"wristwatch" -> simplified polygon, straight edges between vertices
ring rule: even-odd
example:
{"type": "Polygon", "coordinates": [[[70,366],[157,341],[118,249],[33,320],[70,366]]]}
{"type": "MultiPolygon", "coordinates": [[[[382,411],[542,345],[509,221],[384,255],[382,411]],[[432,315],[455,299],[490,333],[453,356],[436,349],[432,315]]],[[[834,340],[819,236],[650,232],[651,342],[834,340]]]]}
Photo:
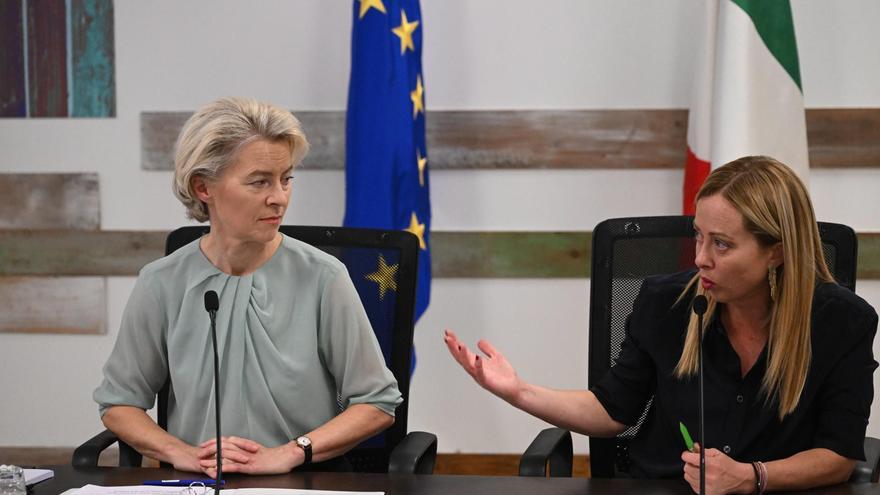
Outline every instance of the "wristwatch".
{"type": "Polygon", "coordinates": [[[312,459],[312,443],[309,437],[305,436],[301,436],[295,439],[295,444],[304,450],[305,458],[303,465],[307,465],[311,463],[312,459]]]}

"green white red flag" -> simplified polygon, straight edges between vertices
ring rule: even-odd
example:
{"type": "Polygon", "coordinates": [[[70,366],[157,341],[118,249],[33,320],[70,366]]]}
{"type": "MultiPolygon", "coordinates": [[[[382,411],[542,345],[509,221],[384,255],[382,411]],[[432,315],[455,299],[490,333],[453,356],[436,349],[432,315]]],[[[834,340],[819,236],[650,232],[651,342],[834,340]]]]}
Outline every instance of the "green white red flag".
{"type": "Polygon", "coordinates": [[[694,214],[693,199],[711,169],[745,155],[769,155],[790,166],[807,185],[809,170],[803,96],[794,28],[789,0],[710,0],[702,2],[706,9],[698,57],[689,116],[683,202],[684,214],[694,214]]]}

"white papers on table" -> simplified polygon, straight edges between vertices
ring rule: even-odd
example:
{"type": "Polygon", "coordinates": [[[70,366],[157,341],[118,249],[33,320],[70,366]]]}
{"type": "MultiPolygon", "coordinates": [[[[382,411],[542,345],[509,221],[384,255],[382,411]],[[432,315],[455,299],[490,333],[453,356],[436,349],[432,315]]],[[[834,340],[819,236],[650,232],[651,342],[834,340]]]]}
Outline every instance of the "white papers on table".
{"type": "Polygon", "coordinates": [[[51,470],[45,469],[23,469],[26,485],[29,486],[35,484],[39,482],[53,477],[55,473],[51,470]]]}
{"type": "MultiPolygon", "coordinates": [[[[140,486],[107,486],[87,485],[79,489],[66,491],[63,495],[158,495],[175,494],[180,495],[185,492],[186,487],[140,486]]],[[[301,489],[259,488],[243,488],[241,489],[222,489],[223,495],[384,495],[384,492],[344,491],[315,490],[301,489]]],[[[213,488],[208,488],[207,495],[213,494],[213,488]]]]}

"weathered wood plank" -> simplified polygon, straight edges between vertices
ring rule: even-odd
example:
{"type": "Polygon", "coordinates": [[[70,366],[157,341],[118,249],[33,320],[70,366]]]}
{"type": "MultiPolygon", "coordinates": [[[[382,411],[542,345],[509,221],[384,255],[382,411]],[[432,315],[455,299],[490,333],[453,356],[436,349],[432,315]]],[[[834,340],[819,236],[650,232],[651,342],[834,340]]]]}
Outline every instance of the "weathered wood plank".
{"type": "Polygon", "coordinates": [[[29,107],[30,117],[68,117],[68,96],[66,39],[67,27],[65,2],[54,0],[28,0],[27,5],[28,82],[29,107]]]}
{"type": "Polygon", "coordinates": [[[0,230],[0,275],[20,275],[117,276],[136,275],[144,265],[164,255],[165,232],[47,230],[43,231],[27,230],[0,230]]]}
{"type": "MultiPolygon", "coordinates": [[[[302,165],[310,169],[344,169],[344,139],[345,117],[343,112],[297,112],[296,116],[301,122],[311,145],[309,154],[302,165]]],[[[142,112],[140,117],[141,139],[141,168],[147,170],[173,170],[174,162],[173,149],[178,135],[186,121],[193,114],[189,112],[142,112]]]]}
{"type": "Polygon", "coordinates": [[[100,228],[100,200],[98,175],[94,173],[0,173],[0,197],[4,198],[0,204],[0,229],[77,229],[96,230],[100,228]]]}
{"type": "Polygon", "coordinates": [[[861,168],[880,167],[880,109],[817,109],[807,110],[807,124],[810,165],[815,168],[838,168],[857,167],[861,168]]]}
{"type": "MultiPolygon", "coordinates": [[[[590,276],[591,232],[460,232],[434,231],[432,235],[433,276],[439,278],[584,278],[590,276]]],[[[0,230],[0,275],[136,275],[143,265],[163,255],[166,232],[134,231],[48,231],[0,230]]],[[[880,280],[880,233],[859,233],[859,280],[880,280]]]]}
{"type": "Polygon", "coordinates": [[[113,0],[70,0],[71,16],[72,102],[71,117],[116,117],[114,13],[113,0]]]}
{"type": "MultiPolygon", "coordinates": [[[[683,167],[687,120],[686,110],[569,110],[565,111],[429,111],[427,122],[428,149],[431,169],[678,169],[683,167]]],[[[880,167],[880,109],[807,109],[811,165],[815,168],[880,167]]],[[[314,169],[342,169],[344,165],[344,112],[297,112],[313,145],[305,166],[314,169]]],[[[170,170],[173,165],[172,150],[176,137],[190,112],[147,112],[141,114],[142,168],[150,170],[170,170]]]]}
{"type": "Polygon", "coordinates": [[[0,277],[0,300],[8,310],[0,312],[0,332],[37,333],[65,333],[100,334],[106,332],[106,283],[104,277],[0,277]]]}
{"type": "Polygon", "coordinates": [[[5,1],[0,3],[0,68],[0,117],[23,117],[27,116],[25,85],[25,80],[23,27],[22,4],[17,1],[5,1]]]}
{"type": "Polygon", "coordinates": [[[494,278],[498,277],[547,278],[582,278],[588,276],[591,247],[591,234],[586,232],[431,232],[432,268],[435,277],[460,278],[494,278]]]}

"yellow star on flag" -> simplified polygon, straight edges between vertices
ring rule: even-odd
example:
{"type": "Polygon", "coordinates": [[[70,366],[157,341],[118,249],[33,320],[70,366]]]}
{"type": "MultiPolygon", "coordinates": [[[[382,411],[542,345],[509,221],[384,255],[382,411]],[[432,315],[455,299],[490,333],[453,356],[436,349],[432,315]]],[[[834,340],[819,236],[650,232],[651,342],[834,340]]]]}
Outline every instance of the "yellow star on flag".
{"type": "Polygon", "coordinates": [[[382,0],[360,0],[360,5],[359,18],[363,18],[369,10],[370,8],[374,8],[378,10],[383,13],[387,13],[384,5],[382,0]]]}
{"type": "Polygon", "coordinates": [[[419,178],[420,186],[424,186],[424,172],[426,168],[427,162],[427,157],[422,157],[419,150],[417,148],[417,161],[419,173],[419,178]]]}
{"type": "Polygon", "coordinates": [[[414,52],[414,44],[412,35],[419,25],[419,21],[408,22],[406,15],[404,10],[401,10],[401,25],[392,29],[392,32],[400,38],[401,46],[401,55],[403,55],[408,48],[414,52]]]}
{"type": "Polygon", "coordinates": [[[425,224],[419,222],[415,212],[412,212],[410,224],[408,228],[403,229],[410,232],[417,236],[419,240],[420,249],[425,250],[427,249],[424,239],[425,224]]]}
{"type": "Polygon", "coordinates": [[[424,94],[424,88],[422,84],[421,76],[419,74],[417,77],[417,85],[415,90],[410,93],[410,97],[413,104],[413,118],[415,119],[420,111],[424,114],[424,102],[423,98],[424,94]]]}
{"type": "Polygon", "coordinates": [[[378,265],[376,272],[365,275],[366,279],[376,282],[379,287],[379,292],[380,300],[384,300],[384,297],[387,291],[397,291],[397,283],[396,276],[398,268],[398,264],[388,265],[382,254],[379,254],[378,265]]]}

